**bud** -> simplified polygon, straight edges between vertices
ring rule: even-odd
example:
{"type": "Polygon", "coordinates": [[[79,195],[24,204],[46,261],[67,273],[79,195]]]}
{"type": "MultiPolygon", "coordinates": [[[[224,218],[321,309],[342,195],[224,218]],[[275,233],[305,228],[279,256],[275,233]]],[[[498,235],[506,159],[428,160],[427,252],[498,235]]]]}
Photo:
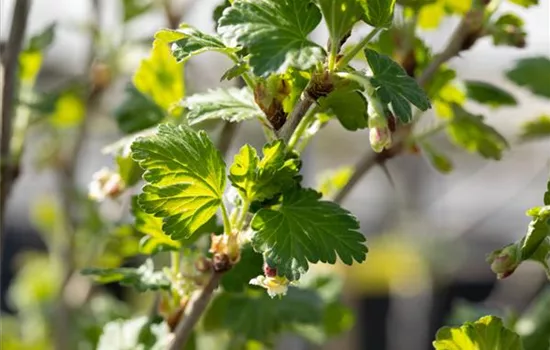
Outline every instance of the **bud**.
{"type": "Polygon", "coordinates": [[[93,174],[93,181],[89,184],[88,193],[89,198],[100,202],[108,198],[115,198],[122,193],[125,188],[124,182],[119,174],[107,168],[102,168],[102,169],[93,174]]]}
{"type": "Polygon", "coordinates": [[[503,279],[511,275],[519,265],[521,262],[521,255],[519,247],[517,244],[511,244],[507,246],[490,254],[487,260],[491,265],[491,270],[496,273],[498,279],[503,279]]]}
{"type": "Polygon", "coordinates": [[[195,269],[200,272],[203,273],[210,271],[212,268],[212,262],[208,259],[205,257],[200,256],[194,263],[195,269]]]}
{"type": "Polygon", "coordinates": [[[390,149],[392,142],[391,137],[391,133],[388,127],[374,127],[369,130],[369,137],[371,146],[374,151],[378,153],[382,152],[385,149],[390,149]]]}
{"type": "Polygon", "coordinates": [[[277,268],[269,266],[267,263],[264,263],[263,270],[266,277],[273,277],[277,276],[277,268]]]}
{"type": "Polygon", "coordinates": [[[228,258],[231,264],[237,263],[240,258],[240,248],[238,240],[238,235],[234,234],[229,235],[225,234],[219,235],[211,234],[211,247],[209,251],[217,255],[226,255],[228,258]]]}

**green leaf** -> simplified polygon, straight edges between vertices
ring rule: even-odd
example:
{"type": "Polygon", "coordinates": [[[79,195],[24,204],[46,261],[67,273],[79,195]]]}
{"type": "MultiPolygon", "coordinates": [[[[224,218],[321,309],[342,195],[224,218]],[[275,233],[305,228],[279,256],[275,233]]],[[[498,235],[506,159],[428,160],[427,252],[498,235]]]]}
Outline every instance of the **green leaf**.
{"type": "Polygon", "coordinates": [[[162,231],[162,219],[146,213],[138,206],[137,195],[132,200],[132,213],[135,219],[135,229],[145,235],[140,242],[140,249],[143,254],[151,255],[162,251],[171,250],[177,250],[181,248],[181,242],[173,240],[162,231]]]}
{"type": "Polygon", "coordinates": [[[445,129],[449,137],[454,143],[470,152],[476,152],[485,158],[497,160],[501,160],[503,151],[509,147],[505,138],[492,127],[484,123],[482,115],[474,115],[455,104],[451,106],[453,114],[451,121],[445,129]]]}
{"type": "Polygon", "coordinates": [[[223,275],[221,282],[223,289],[228,292],[241,292],[245,290],[245,288],[249,286],[249,281],[258,276],[263,274],[262,265],[263,267],[263,259],[262,255],[255,252],[249,244],[248,244],[241,248],[241,257],[238,263],[232,267],[233,268],[223,275]]]}
{"type": "Polygon", "coordinates": [[[505,106],[513,106],[517,105],[517,101],[513,95],[502,89],[489,83],[478,81],[474,81],[470,80],[465,82],[468,98],[480,103],[485,104],[491,107],[495,108],[505,106]]]}
{"type": "Polygon", "coordinates": [[[114,116],[121,131],[128,134],[140,131],[156,125],[164,119],[166,115],[162,108],[130,84],[127,86],[125,98],[121,104],[114,110],[114,116]]]}
{"type": "Polygon", "coordinates": [[[411,103],[422,111],[424,111],[432,107],[427,96],[414,79],[408,75],[402,67],[388,56],[380,54],[375,51],[370,49],[365,49],[365,55],[372,72],[371,83],[384,103],[389,105],[392,113],[404,123],[409,123],[412,119],[411,103]]]}
{"type": "Polygon", "coordinates": [[[506,13],[499,17],[492,26],[489,26],[489,32],[493,39],[493,43],[495,46],[504,45],[521,48],[525,47],[526,43],[526,33],[524,27],[524,23],[522,19],[513,13],[506,13]]]}
{"type": "Polygon", "coordinates": [[[550,206],[544,206],[546,207],[535,208],[531,209],[528,214],[533,216],[532,220],[529,224],[527,234],[521,242],[520,247],[521,256],[522,260],[527,260],[531,257],[550,234],[550,206]]]}
{"type": "Polygon", "coordinates": [[[145,138],[138,138],[131,146],[133,157],[145,171],[143,178],[148,184],[143,187],[143,192],[139,197],[139,204],[145,212],[163,218],[163,231],[175,239],[189,239],[196,231],[216,214],[218,208],[222,203],[222,198],[225,187],[225,164],[221,155],[216,149],[204,131],[197,132],[185,126],[175,126],[167,124],[160,124],[156,135],[145,138]]]}
{"type": "Polygon", "coordinates": [[[187,60],[191,57],[207,51],[215,51],[227,54],[231,53],[235,50],[227,48],[219,38],[199,31],[193,27],[185,24],[183,24],[177,29],[163,29],[156,32],[155,39],[171,45],[171,50],[173,55],[179,63],[187,60]]]}
{"type": "Polygon", "coordinates": [[[361,6],[357,0],[317,0],[329,31],[332,46],[339,49],[342,39],[349,35],[352,28],[361,18],[360,14],[362,10],[361,6]]]}
{"type": "Polygon", "coordinates": [[[542,265],[547,275],[548,279],[550,279],[550,237],[546,237],[539,245],[533,254],[527,260],[533,261],[538,263],[542,265]]]}
{"type": "Polygon", "coordinates": [[[533,120],[529,120],[521,125],[521,130],[520,137],[522,141],[528,141],[537,139],[545,137],[550,137],[550,115],[543,115],[533,120]]]}
{"type": "Polygon", "coordinates": [[[147,259],[144,264],[137,268],[110,268],[106,269],[96,268],[87,268],[80,271],[84,275],[89,275],[94,276],[95,281],[102,283],[106,283],[119,282],[121,285],[134,287],[137,291],[142,292],[150,290],[160,290],[158,289],[168,290],[170,286],[169,280],[166,277],[162,271],[154,271],[153,261],[151,259],[147,259]]]}
{"type": "Polygon", "coordinates": [[[323,319],[324,333],[329,337],[336,336],[348,331],[352,328],[355,322],[355,317],[353,311],[349,308],[338,301],[335,301],[328,304],[323,311],[323,319]]]}
{"type": "Polygon", "coordinates": [[[474,322],[468,322],[459,327],[443,327],[437,332],[436,339],[433,344],[436,350],[494,350],[498,349],[515,350],[522,350],[523,348],[520,337],[514,332],[504,327],[500,318],[492,316],[485,316],[474,322]]]}
{"type": "Polygon", "coordinates": [[[519,85],[528,89],[535,94],[543,97],[550,98],[550,84],[547,83],[550,81],[550,59],[546,57],[541,56],[539,57],[525,58],[518,61],[513,69],[509,70],[506,75],[510,80],[519,85]]]}
{"type": "Polygon", "coordinates": [[[241,196],[249,201],[260,201],[271,198],[275,195],[296,184],[296,177],[299,173],[300,165],[299,159],[291,158],[287,159],[286,145],[281,139],[270,144],[265,145],[263,149],[263,158],[260,160],[255,149],[249,145],[244,145],[236,156],[230,170],[229,178],[233,186],[238,189],[241,196]]]}
{"type": "Polygon", "coordinates": [[[71,128],[81,123],[85,113],[85,108],[82,96],[77,92],[70,90],[68,90],[61,93],[56,100],[54,110],[48,117],[49,121],[57,128],[71,128]]]}
{"type": "Polygon", "coordinates": [[[334,170],[322,175],[318,187],[318,191],[322,193],[323,197],[331,197],[344,187],[349,181],[354,172],[354,168],[350,166],[346,166],[339,169],[334,170]]]}
{"type": "Polygon", "coordinates": [[[32,37],[31,36],[27,50],[32,51],[43,51],[50,46],[53,42],[55,38],[55,33],[56,25],[57,24],[53,23],[48,26],[40,33],[32,37]]]}
{"type": "Polygon", "coordinates": [[[126,188],[135,185],[140,179],[143,173],[142,169],[139,166],[131,157],[130,155],[122,156],[124,155],[117,155],[115,159],[116,163],[118,167],[118,171],[117,171],[125,185],[126,188]]]}
{"type": "Polygon", "coordinates": [[[134,75],[133,82],[137,90],[149,97],[164,110],[168,110],[184,96],[185,92],[183,76],[183,65],[177,62],[171,53],[168,43],[155,39],[150,56],[142,61],[134,75]]]}
{"type": "Polygon", "coordinates": [[[450,159],[444,154],[440,152],[430,144],[424,141],[421,145],[423,152],[426,156],[430,163],[435,169],[444,174],[450,173],[453,169],[453,165],[450,159]]]}
{"type": "Polygon", "coordinates": [[[331,202],[320,200],[320,194],[312,190],[304,189],[299,189],[284,195],[280,206],[270,209],[262,209],[256,213],[252,221],[251,226],[255,233],[252,239],[252,244],[256,251],[264,253],[277,269],[280,276],[285,276],[290,280],[297,280],[301,274],[308,270],[309,263],[315,263],[322,262],[332,264],[336,263],[337,256],[346,264],[351,265],[354,260],[360,263],[366,259],[367,248],[364,244],[366,238],[358,231],[359,225],[357,219],[344,209],[331,202]]]}
{"type": "Polygon", "coordinates": [[[325,97],[320,98],[318,102],[322,109],[323,110],[332,112],[338,119],[344,128],[351,131],[355,131],[359,129],[363,129],[368,127],[367,102],[361,92],[350,89],[338,89],[331,92],[325,97]]]}
{"type": "Polygon", "coordinates": [[[143,316],[127,320],[115,320],[107,323],[104,327],[98,343],[97,350],[117,350],[140,349],[161,350],[167,348],[171,340],[169,327],[165,322],[159,323],[150,322],[147,316],[143,316]],[[144,339],[143,334],[148,333],[148,339],[144,339]]]}
{"type": "Polygon", "coordinates": [[[250,68],[246,62],[240,61],[232,67],[225,72],[220,79],[220,81],[228,80],[228,81],[240,76],[249,70],[250,68]]]}
{"type": "Polygon", "coordinates": [[[190,125],[198,124],[204,121],[220,119],[232,122],[239,122],[255,118],[265,118],[264,114],[256,104],[252,95],[247,88],[237,89],[239,88],[231,88],[211,90],[205,93],[192,95],[183,100],[182,104],[187,111],[187,118],[190,125]]]}
{"type": "Polygon", "coordinates": [[[532,6],[537,5],[539,4],[539,0],[509,0],[510,2],[521,6],[526,8],[532,6]]]}
{"type": "Polygon", "coordinates": [[[395,4],[396,0],[358,0],[362,6],[364,11],[364,16],[365,22],[374,27],[390,27],[393,21],[393,16],[395,4]]]}
{"type": "Polygon", "coordinates": [[[289,328],[294,324],[316,324],[322,321],[322,303],[315,291],[290,287],[286,296],[282,298],[271,298],[262,291],[250,290],[246,293],[221,293],[213,301],[205,316],[204,325],[207,331],[222,329],[229,329],[234,335],[267,343],[273,340],[274,336],[289,328]]]}
{"type": "Polygon", "coordinates": [[[525,350],[550,349],[550,313],[547,311],[550,310],[550,290],[548,287],[542,291],[531,304],[525,313],[521,317],[516,324],[515,328],[517,332],[521,337],[525,350]]]}
{"type": "Polygon", "coordinates": [[[147,12],[152,8],[154,4],[154,0],[123,0],[123,22],[127,22],[147,12]]]}
{"type": "Polygon", "coordinates": [[[316,28],[321,19],[321,13],[317,7],[308,0],[235,0],[230,8],[226,9],[219,21],[218,31],[230,46],[241,45],[248,49],[250,56],[249,63],[255,75],[267,77],[270,73],[283,73],[289,67],[293,67],[306,70],[315,65],[323,56],[323,49],[308,39],[308,35],[316,28]]]}
{"type": "Polygon", "coordinates": [[[543,201],[544,205],[549,206],[550,206],[550,180],[549,180],[547,185],[547,189],[544,195],[544,199],[543,201]]]}

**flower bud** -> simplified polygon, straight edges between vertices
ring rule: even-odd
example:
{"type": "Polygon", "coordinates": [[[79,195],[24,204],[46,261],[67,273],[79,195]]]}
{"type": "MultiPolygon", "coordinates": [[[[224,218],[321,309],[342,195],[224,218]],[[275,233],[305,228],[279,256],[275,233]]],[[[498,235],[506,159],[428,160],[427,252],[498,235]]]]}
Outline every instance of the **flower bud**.
{"type": "Polygon", "coordinates": [[[103,168],[95,173],[94,173],[92,182],[89,185],[88,192],[89,198],[100,202],[108,198],[115,198],[122,193],[125,188],[125,184],[120,175],[119,174],[107,168],[103,168]]]}
{"type": "Polygon", "coordinates": [[[388,127],[378,127],[370,128],[369,132],[369,136],[370,142],[372,148],[375,152],[379,153],[386,149],[390,148],[392,143],[391,137],[391,133],[388,127]]]}
{"type": "Polygon", "coordinates": [[[263,270],[266,277],[273,277],[277,276],[277,268],[269,266],[267,263],[264,263],[263,270]]]}
{"type": "Polygon", "coordinates": [[[521,256],[519,248],[517,244],[511,244],[499,250],[495,251],[491,253],[487,260],[491,265],[491,270],[496,273],[498,279],[503,279],[509,276],[514,272],[521,262],[521,256]]]}

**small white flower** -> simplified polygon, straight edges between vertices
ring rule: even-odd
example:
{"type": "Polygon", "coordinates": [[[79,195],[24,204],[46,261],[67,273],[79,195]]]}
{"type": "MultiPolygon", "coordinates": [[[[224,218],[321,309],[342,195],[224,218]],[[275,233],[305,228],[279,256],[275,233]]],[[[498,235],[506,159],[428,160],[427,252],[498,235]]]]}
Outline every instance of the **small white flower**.
{"type": "Polygon", "coordinates": [[[249,284],[254,285],[260,286],[267,289],[268,295],[272,298],[278,295],[286,295],[290,282],[287,278],[282,276],[268,277],[261,275],[257,277],[250,280],[249,284]]]}
{"type": "Polygon", "coordinates": [[[88,188],[88,197],[99,202],[104,200],[109,197],[110,198],[116,197],[124,188],[124,183],[121,178],[120,174],[117,173],[105,167],[93,174],[93,179],[88,188]]]}

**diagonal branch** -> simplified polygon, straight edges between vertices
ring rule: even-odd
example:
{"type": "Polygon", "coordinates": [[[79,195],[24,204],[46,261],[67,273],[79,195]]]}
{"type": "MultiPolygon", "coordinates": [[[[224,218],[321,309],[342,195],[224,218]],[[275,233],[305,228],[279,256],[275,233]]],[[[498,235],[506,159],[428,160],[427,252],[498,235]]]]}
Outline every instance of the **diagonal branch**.
{"type": "Polygon", "coordinates": [[[203,288],[195,301],[190,304],[191,310],[179,323],[174,331],[175,337],[169,349],[170,350],[179,350],[183,349],[191,334],[196,324],[208,305],[213,294],[219,283],[223,273],[214,271],[207,283],[203,288]]]}

